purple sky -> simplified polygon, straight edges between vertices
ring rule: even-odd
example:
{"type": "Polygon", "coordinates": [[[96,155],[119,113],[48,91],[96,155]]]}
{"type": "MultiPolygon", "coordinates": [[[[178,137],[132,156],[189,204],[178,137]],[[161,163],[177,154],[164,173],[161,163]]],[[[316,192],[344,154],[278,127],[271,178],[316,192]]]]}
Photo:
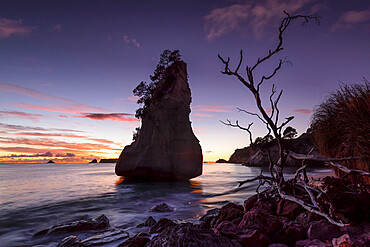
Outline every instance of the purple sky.
{"type": "Polygon", "coordinates": [[[277,45],[277,27],[284,16],[283,9],[292,14],[311,14],[317,11],[322,18],[319,26],[313,23],[302,28],[301,21],[290,26],[285,36],[284,45],[285,50],[274,57],[258,71],[258,75],[269,74],[280,58],[288,58],[293,65],[285,65],[272,80],[266,82],[263,87],[264,95],[268,95],[273,83],[284,90],[280,105],[281,118],[294,115],[291,125],[301,133],[308,128],[312,110],[332,91],[341,83],[361,82],[363,77],[370,79],[370,0],[333,0],[329,1],[307,0],[277,0],[255,1],[232,0],[134,1],[95,1],[71,1],[1,0],[0,5],[0,162],[8,162],[56,159],[67,162],[77,162],[94,158],[117,157],[124,146],[130,144],[134,129],[140,125],[132,115],[137,107],[132,91],[140,81],[149,79],[158,61],[158,57],[164,49],[179,49],[188,67],[190,87],[192,91],[192,126],[203,148],[204,160],[211,161],[220,158],[228,159],[234,150],[249,145],[248,135],[242,131],[222,125],[219,120],[236,120],[245,125],[253,121],[254,138],[265,134],[265,129],[255,118],[238,112],[237,107],[253,111],[255,107],[249,91],[236,79],[221,74],[222,66],[216,55],[230,56],[233,65],[237,64],[240,48],[245,52],[244,65],[255,63],[256,59],[263,56],[277,45]]]}

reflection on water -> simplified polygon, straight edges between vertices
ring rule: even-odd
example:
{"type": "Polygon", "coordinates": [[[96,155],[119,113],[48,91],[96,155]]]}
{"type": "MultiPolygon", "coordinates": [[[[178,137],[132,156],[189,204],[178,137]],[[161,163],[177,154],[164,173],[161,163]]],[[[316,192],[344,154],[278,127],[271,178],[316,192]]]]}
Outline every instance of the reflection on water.
{"type": "MultiPolygon", "coordinates": [[[[201,215],[208,209],[221,206],[229,201],[237,203],[241,203],[255,192],[257,181],[238,188],[236,181],[247,179],[260,174],[261,170],[268,172],[266,168],[249,168],[236,164],[204,164],[203,175],[186,182],[130,182],[114,175],[114,164],[97,164],[93,165],[81,164],[26,164],[18,165],[0,164],[0,240],[3,246],[26,246],[34,245],[55,246],[64,236],[57,236],[52,239],[33,239],[32,237],[35,232],[53,225],[74,220],[90,217],[94,218],[103,213],[109,218],[113,227],[128,229],[131,234],[141,230],[134,226],[144,221],[150,214],[157,220],[163,217],[174,219],[184,219],[196,222],[201,215]],[[164,202],[175,208],[175,212],[165,213],[148,213],[150,208],[164,202]]],[[[294,173],[295,169],[285,169],[289,177],[294,173]]]]}

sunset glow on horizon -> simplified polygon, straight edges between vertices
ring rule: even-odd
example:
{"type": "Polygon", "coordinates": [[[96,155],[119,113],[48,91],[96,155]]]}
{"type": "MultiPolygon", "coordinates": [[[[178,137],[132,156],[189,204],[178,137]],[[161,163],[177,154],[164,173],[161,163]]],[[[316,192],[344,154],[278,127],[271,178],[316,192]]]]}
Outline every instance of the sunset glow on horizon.
{"type": "Polygon", "coordinates": [[[228,160],[234,150],[249,145],[249,135],[243,131],[223,125],[219,120],[238,120],[241,125],[246,126],[253,121],[253,139],[266,134],[265,126],[254,117],[237,111],[238,107],[253,112],[257,110],[251,94],[238,80],[219,73],[224,68],[217,56],[230,57],[232,67],[237,65],[241,48],[246,56],[242,67],[252,64],[277,45],[277,28],[286,11],[292,14],[311,14],[317,12],[322,16],[320,25],[310,24],[302,28],[299,22],[292,25],[284,38],[284,51],[267,62],[263,70],[257,72],[258,76],[269,75],[280,58],[291,61],[292,65],[285,64],[273,79],[265,82],[262,89],[263,103],[267,108],[272,84],[284,90],[279,107],[282,118],[296,116],[291,125],[301,134],[307,130],[314,108],[331,92],[337,89],[341,83],[360,83],[365,78],[370,79],[370,2],[365,0],[347,1],[292,0],[236,1],[209,0],[201,1],[190,0],[172,1],[19,1],[5,0],[0,2],[0,163],[45,163],[50,160],[59,163],[84,163],[105,158],[118,158],[123,148],[131,143],[135,128],[140,127],[140,122],[135,116],[135,111],[139,106],[131,91],[142,81],[148,81],[159,59],[159,55],[166,49],[178,49],[188,66],[189,80],[192,97],[190,120],[194,132],[202,146],[204,161],[228,160]]]}

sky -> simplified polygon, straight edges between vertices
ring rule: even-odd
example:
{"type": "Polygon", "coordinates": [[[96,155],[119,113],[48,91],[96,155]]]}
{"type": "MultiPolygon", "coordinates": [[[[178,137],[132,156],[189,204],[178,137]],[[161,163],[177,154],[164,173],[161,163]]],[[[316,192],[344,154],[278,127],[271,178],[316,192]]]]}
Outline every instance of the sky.
{"type": "Polygon", "coordinates": [[[1,0],[0,5],[0,163],[44,162],[51,159],[57,162],[88,162],[95,158],[117,158],[125,146],[131,143],[134,130],[141,124],[133,115],[138,107],[131,91],[142,81],[148,81],[164,49],[179,49],[183,59],[187,64],[192,98],[190,118],[194,132],[202,146],[204,161],[214,161],[220,158],[228,159],[236,148],[243,148],[249,144],[249,134],[238,129],[223,125],[220,121],[228,119],[246,126],[252,122],[253,139],[266,134],[265,127],[254,117],[238,111],[237,107],[250,111],[257,111],[251,93],[235,78],[221,74],[223,66],[217,55],[230,58],[232,67],[237,65],[241,48],[244,55],[242,67],[253,64],[277,45],[278,26],[285,16],[283,12],[306,15],[317,13],[321,16],[320,26],[312,22],[305,26],[299,21],[289,27],[284,37],[284,50],[258,68],[256,77],[270,74],[280,59],[289,60],[274,77],[263,84],[261,91],[264,106],[269,107],[268,97],[273,83],[283,93],[279,106],[282,118],[296,116],[291,125],[301,134],[308,129],[313,110],[319,104],[342,83],[361,83],[364,78],[370,79],[370,1],[366,0],[204,0],[154,1],[132,0],[47,1],[39,0],[1,0]]]}

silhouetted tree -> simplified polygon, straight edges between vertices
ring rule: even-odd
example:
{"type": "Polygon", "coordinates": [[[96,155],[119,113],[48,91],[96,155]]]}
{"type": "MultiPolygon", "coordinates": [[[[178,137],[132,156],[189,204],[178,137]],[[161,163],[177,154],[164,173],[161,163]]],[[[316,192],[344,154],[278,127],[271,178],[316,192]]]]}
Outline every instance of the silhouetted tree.
{"type": "Polygon", "coordinates": [[[297,134],[297,133],[296,129],[290,126],[289,126],[284,130],[283,134],[283,138],[286,139],[293,139],[297,134]]]}
{"type": "Polygon", "coordinates": [[[141,118],[144,112],[145,107],[149,105],[154,90],[163,77],[163,74],[167,67],[171,65],[175,62],[181,60],[181,54],[178,50],[171,51],[167,49],[160,55],[160,59],[153,74],[154,75],[150,75],[151,82],[149,83],[142,81],[139,84],[133,91],[134,95],[140,97],[137,101],[138,104],[143,104],[143,106],[137,109],[135,116],[137,119],[141,118]]]}

